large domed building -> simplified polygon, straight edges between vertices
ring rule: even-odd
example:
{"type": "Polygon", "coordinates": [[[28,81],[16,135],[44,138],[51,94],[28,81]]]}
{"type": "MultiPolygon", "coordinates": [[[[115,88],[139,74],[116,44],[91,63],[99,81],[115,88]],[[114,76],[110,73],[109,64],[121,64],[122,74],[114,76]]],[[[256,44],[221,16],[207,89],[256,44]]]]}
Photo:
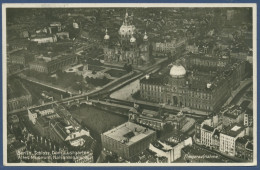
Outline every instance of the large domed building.
{"type": "Polygon", "coordinates": [[[106,63],[110,63],[113,64],[118,63],[123,65],[126,64],[136,65],[137,66],[149,64],[151,60],[151,50],[152,50],[147,33],[145,32],[143,36],[142,41],[138,41],[135,27],[133,24],[133,17],[134,19],[133,13],[130,17],[127,12],[126,12],[124,20],[118,32],[118,42],[114,44],[110,41],[110,37],[107,30],[106,29],[106,33],[104,37],[104,59],[106,63]]]}
{"type": "Polygon", "coordinates": [[[140,95],[143,100],[159,103],[163,103],[167,105],[176,106],[174,107],[202,110],[209,112],[216,111],[222,107],[222,106],[230,96],[233,88],[237,84],[244,78],[245,72],[244,62],[237,62],[235,63],[230,63],[224,68],[224,72],[222,67],[219,72],[201,70],[193,69],[188,70],[182,64],[176,63],[169,65],[169,67],[161,71],[161,74],[154,74],[146,77],[140,80],[140,95]]]}

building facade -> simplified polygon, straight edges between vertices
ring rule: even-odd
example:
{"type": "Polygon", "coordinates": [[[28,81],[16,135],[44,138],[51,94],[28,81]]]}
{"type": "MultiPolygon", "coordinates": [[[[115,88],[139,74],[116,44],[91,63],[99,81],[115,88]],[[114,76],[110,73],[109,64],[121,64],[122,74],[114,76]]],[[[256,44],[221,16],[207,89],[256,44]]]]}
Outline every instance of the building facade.
{"type": "Polygon", "coordinates": [[[156,140],[156,132],[150,129],[141,126],[131,122],[127,122],[123,124],[102,134],[101,135],[102,146],[104,150],[109,151],[113,153],[115,153],[119,156],[127,160],[131,160],[132,158],[145,150],[149,148],[150,143],[156,140]]]}
{"type": "Polygon", "coordinates": [[[219,149],[221,153],[222,152],[231,156],[235,156],[236,141],[238,137],[243,137],[245,134],[245,128],[239,125],[234,125],[227,127],[228,128],[222,130],[220,134],[220,145],[219,149]]]}
{"type": "Polygon", "coordinates": [[[201,129],[201,144],[205,145],[206,146],[211,147],[213,144],[213,138],[214,128],[205,124],[204,124],[201,129]]]}
{"type": "Polygon", "coordinates": [[[186,59],[185,64],[187,69],[180,63],[173,64],[168,73],[164,75],[156,75],[144,78],[140,82],[140,94],[142,99],[154,102],[163,103],[177,107],[196,109],[200,110],[209,111],[214,111],[219,110],[226,101],[230,96],[233,89],[239,85],[245,74],[245,70],[243,66],[245,62],[239,62],[234,64],[218,64],[220,61],[210,64],[205,62],[206,65],[202,67],[200,66],[197,67],[197,61],[195,60],[187,61],[186,59]],[[225,74],[225,70],[230,72],[230,74],[225,74]],[[230,65],[232,65],[232,69],[230,70],[230,65]],[[206,67],[209,69],[201,69],[206,67]],[[195,67],[191,67],[192,64],[195,67]]]}

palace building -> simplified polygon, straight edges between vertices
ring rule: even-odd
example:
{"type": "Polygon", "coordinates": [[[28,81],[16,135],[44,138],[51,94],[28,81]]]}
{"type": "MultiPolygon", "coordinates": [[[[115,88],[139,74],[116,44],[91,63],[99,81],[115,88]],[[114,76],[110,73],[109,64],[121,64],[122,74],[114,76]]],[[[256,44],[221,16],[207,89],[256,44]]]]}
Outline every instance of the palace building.
{"type": "Polygon", "coordinates": [[[149,64],[151,60],[151,56],[152,48],[148,38],[146,31],[143,36],[142,41],[138,42],[136,36],[137,32],[135,27],[133,24],[133,14],[129,17],[127,11],[122,25],[119,30],[119,37],[117,43],[113,44],[110,40],[107,29],[106,30],[106,34],[104,37],[104,59],[106,63],[111,63],[126,64],[137,65],[135,66],[149,64]]]}
{"type": "MultiPolygon", "coordinates": [[[[200,68],[196,62],[192,65],[196,65],[196,69],[192,68],[191,64],[192,62],[187,61],[182,65],[178,63],[173,64],[170,69],[167,67],[165,72],[170,74],[159,74],[147,76],[140,81],[140,93],[141,97],[145,100],[154,102],[163,103],[177,107],[188,108],[192,109],[203,110],[209,112],[215,111],[221,108],[221,107],[226,101],[230,96],[232,90],[239,86],[240,82],[245,76],[245,63],[242,61],[231,61],[224,66],[221,64],[213,66],[217,69],[212,69],[210,63],[208,66],[208,62],[204,62],[207,64],[207,70],[203,65],[203,69],[198,69],[200,68]],[[186,65],[185,69],[183,65],[186,65]]],[[[206,60],[210,60],[209,58],[206,60]]]]}

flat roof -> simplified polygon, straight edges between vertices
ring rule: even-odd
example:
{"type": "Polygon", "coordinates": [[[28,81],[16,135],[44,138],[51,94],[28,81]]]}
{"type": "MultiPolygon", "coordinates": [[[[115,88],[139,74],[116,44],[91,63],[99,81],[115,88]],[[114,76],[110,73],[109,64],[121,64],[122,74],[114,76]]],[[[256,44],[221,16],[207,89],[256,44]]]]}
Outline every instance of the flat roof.
{"type": "Polygon", "coordinates": [[[238,135],[244,130],[246,129],[242,126],[238,124],[233,124],[235,125],[231,125],[227,127],[224,129],[223,130],[221,133],[232,137],[236,137],[238,135]]]}
{"type": "Polygon", "coordinates": [[[240,129],[241,127],[236,125],[230,130],[235,131],[236,131],[240,129]]]}
{"type": "Polygon", "coordinates": [[[127,122],[121,125],[102,134],[113,139],[117,141],[119,141],[127,145],[131,145],[150,135],[156,132],[152,130],[142,126],[136,124],[131,122],[127,122]],[[129,135],[130,134],[132,135],[129,135]]]}

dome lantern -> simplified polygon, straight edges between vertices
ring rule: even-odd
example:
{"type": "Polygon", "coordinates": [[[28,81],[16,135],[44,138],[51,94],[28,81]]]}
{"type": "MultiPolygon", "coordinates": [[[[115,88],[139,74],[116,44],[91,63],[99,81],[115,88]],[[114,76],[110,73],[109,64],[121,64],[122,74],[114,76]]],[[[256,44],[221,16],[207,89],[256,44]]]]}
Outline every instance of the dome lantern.
{"type": "Polygon", "coordinates": [[[136,39],[133,35],[133,31],[132,33],[132,37],[131,35],[130,41],[131,43],[135,43],[136,41],[136,39]]]}
{"type": "Polygon", "coordinates": [[[146,41],[148,40],[148,37],[146,31],[145,32],[145,36],[144,34],[143,40],[146,41]]]}

